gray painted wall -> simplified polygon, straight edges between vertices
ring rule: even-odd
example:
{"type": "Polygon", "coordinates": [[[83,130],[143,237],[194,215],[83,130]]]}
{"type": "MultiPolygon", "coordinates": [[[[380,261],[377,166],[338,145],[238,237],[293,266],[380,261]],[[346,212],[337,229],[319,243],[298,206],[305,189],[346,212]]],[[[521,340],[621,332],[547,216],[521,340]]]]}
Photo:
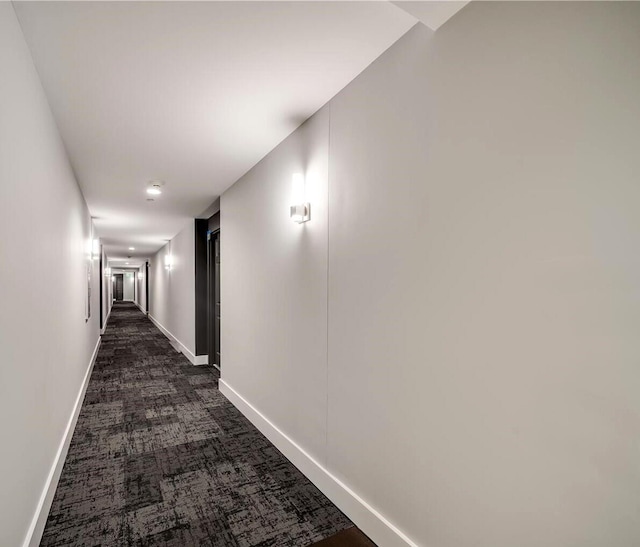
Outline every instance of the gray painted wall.
{"type": "Polygon", "coordinates": [[[0,307],[0,429],[3,441],[0,453],[0,545],[14,547],[22,544],[36,512],[99,336],[99,260],[93,260],[91,318],[85,323],[87,265],[91,252],[91,218],[77,184],[11,4],[0,1],[0,64],[2,71],[0,90],[0,260],[0,286],[5,289],[0,307]]]}
{"type": "MultiPolygon", "coordinates": [[[[112,294],[112,278],[105,275],[104,272],[101,272],[102,294],[103,301],[102,304],[103,322],[103,326],[106,325],[106,321],[111,309],[113,297],[112,294]]],[[[103,249],[102,254],[103,268],[108,268],[108,258],[103,249]]]]}
{"type": "Polygon", "coordinates": [[[221,221],[221,327],[221,354],[223,377],[257,408],[265,410],[270,419],[306,449],[313,457],[324,460],[326,452],[327,341],[327,191],[329,136],[329,108],[324,108],[298,130],[222,196],[221,221]],[[314,179],[308,186],[313,221],[302,225],[291,223],[289,209],[293,173],[305,171],[314,179]]]}
{"type": "Polygon", "coordinates": [[[136,273],[136,302],[140,307],[143,311],[147,312],[146,291],[146,282],[145,280],[146,270],[145,266],[141,266],[136,273]]]}
{"type": "Polygon", "coordinates": [[[125,271],[123,274],[123,300],[128,301],[134,301],[135,289],[135,275],[133,271],[125,271]]]}
{"type": "Polygon", "coordinates": [[[630,546],[640,545],[639,387],[640,263],[635,256],[640,245],[640,133],[640,5],[633,3],[532,3],[472,2],[435,34],[419,24],[326,106],[222,196],[222,379],[310,455],[418,545],[443,547],[630,546]],[[318,173],[310,223],[298,227],[287,219],[292,172],[318,173]]]}
{"type": "Polygon", "coordinates": [[[150,315],[174,336],[191,354],[195,354],[195,261],[194,224],[193,220],[189,220],[184,229],[169,242],[151,259],[150,272],[150,315]],[[170,271],[165,266],[165,257],[167,253],[171,255],[173,263],[170,271]]]}

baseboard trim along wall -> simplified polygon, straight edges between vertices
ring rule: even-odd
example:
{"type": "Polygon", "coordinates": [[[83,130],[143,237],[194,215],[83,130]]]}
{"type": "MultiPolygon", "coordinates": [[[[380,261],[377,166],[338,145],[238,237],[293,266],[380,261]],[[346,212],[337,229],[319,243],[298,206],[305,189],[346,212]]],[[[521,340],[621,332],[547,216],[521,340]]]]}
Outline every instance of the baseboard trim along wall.
{"type": "Polygon", "coordinates": [[[84,377],[70,417],[52,466],[48,475],[46,482],[31,523],[23,543],[23,547],[38,547],[40,543],[48,515],[68,451],[85,395],[101,342],[101,338],[99,336],[90,361],[84,377]]]}
{"type": "Polygon", "coordinates": [[[365,501],[306,452],[222,379],[219,382],[220,392],[255,426],[310,480],[341,510],[366,534],[377,544],[386,547],[419,547],[415,543],[374,508],[365,501]]]}
{"type": "Polygon", "coordinates": [[[195,356],[195,361],[193,364],[197,366],[207,365],[208,363],[208,355],[202,355],[198,356],[195,356]]]}
{"type": "Polygon", "coordinates": [[[176,349],[185,355],[190,362],[194,365],[206,365],[208,362],[208,356],[196,356],[181,342],[167,329],[150,314],[147,315],[158,328],[169,340],[176,349]]]}

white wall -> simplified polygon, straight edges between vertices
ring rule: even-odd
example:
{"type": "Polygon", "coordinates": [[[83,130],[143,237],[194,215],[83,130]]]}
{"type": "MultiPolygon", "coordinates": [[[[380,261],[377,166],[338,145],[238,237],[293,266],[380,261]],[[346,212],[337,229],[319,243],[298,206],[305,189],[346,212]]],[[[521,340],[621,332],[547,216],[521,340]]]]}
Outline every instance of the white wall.
{"type": "Polygon", "coordinates": [[[123,300],[128,301],[134,301],[135,291],[135,273],[132,271],[125,271],[123,277],[123,300]]]}
{"type": "MultiPolygon", "coordinates": [[[[435,34],[420,25],[414,28],[323,109],[222,196],[222,383],[238,394],[392,525],[386,534],[367,510],[347,512],[381,545],[417,544],[432,547],[634,546],[640,544],[640,444],[640,374],[637,332],[640,327],[640,202],[638,132],[640,125],[640,6],[634,3],[478,3],[471,3],[435,34]],[[312,221],[300,227],[286,218],[291,174],[303,167],[309,171],[330,165],[312,200],[312,221]]],[[[319,480],[334,500],[338,491],[319,480]]]]}
{"type": "MultiPolygon", "coordinates": [[[[85,323],[87,260],[90,255],[91,221],[85,202],[77,184],[11,4],[3,1],[0,5],[0,65],[2,69],[0,92],[0,283],[4,291],[0,311],[0,429],[2,436],[0,455],[0,546],[20,546],[25,539],[36,512],[99,337],[99,260],[93,261],[91,319],[85,323]]],[[[45,503],[44,518],[49,508],[45,503]]]]}
{"type": "Polygon", "coordinates": [[[150,317],[172,340],[193,363],[196,359],[195,354],[195,228],[194,221],[190,220],[182,230],[150,260],[150,317]],[[170,269],[165,268],[165,257],[168,253],[172,258],[172,265],[170,269]]]}
{"type": "Polygon", "coordinates": [[[329,136],[329,109],[325,108],[314,116],[223,195],[221,212],[222,308],[221,360],[224,378],[256,406],[267,411],[270,418],[314,456],[324,460],[326,437],[327,357],[327,191],[329,136]],[[312,204],[312,222],[296,226],[291,222],[288,210],[292,185],[292,173],[307,172],[309,197],[312,204]],[[280,399],[277,405],[270,401],[274,394],[280,399]]]}
{"type": "Polygon", "coordinates": [[[146,294],[146,284],[145,280],[146,270],[145,266],[141,266],[136,273],[136,302],[141,309],[146,312],[147,311],[146,294]]]}
{"type": "MultiPolygon", "coordinates": [[[[102,304],[103,321],[103,330],[106,325],[107,318],[111,310],[113,300],[112,291],[112,278],[105,275],[103,270],[101,273],[103,306],[102,304]]],[[[103,249],[102,254],[103,268],[108,268],[108,258],[103,249]]]]}

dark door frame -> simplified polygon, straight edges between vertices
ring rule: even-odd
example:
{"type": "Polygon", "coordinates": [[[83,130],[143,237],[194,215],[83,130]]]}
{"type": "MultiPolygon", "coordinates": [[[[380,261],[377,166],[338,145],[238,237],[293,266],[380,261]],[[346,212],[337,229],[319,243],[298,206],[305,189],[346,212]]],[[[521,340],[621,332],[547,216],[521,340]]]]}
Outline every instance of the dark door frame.
{"type": "Polygon", "coordinates": [[[207,335],[208,357],[208,364],[215,366],[220,370],[221,364],[220,337],[220,313],[217,314],[217,304],[220,300],[220,229],[218,229],[207,233],[207,335]],[[218,247],[218,253],[216,257],[216,243],[218,247]]]}
{"type": "Polygon", "coordinates": [[[147,260],[145,263],[145,304],[146,314],[149,315],[150,308],[149,299],[149,263],[147,260]]]}
{"type": "Polygon", "coordinates": [[[114,300],[122,302],[124,299],[124,273],[113,274],[114,280],[114,300]],[[120,293],[118,293],[118,280],[121,280],[120,293]],[[118,299],[118,294],[120,295],[120,299],[118,299]]]}
{"type": "Polygon", "coordinates": [[[100,318],[99,322],[101,332],[104,327],[103,308],[103,284],[105,278],[103,268],[103,249],[101,244],[100,246],[99,269],[99,302],[100,318]]]}

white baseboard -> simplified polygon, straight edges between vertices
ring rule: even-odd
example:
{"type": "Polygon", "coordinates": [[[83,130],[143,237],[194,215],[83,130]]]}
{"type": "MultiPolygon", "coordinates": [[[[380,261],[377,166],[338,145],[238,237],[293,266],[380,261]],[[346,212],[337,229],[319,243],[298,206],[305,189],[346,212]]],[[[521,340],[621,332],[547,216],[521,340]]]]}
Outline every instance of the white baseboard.
{"type": "Polygon", "coordinates": [[[369,537],[380,546],[389,547],[417,547],[419,546],[339,479],[332,474],[276,426],[222,379],[218,383],[221,393],[254,425],[313,483],[369,537]]]}
{"type": "Polygon", "coordinates": [[[176,350],[184,354],[193,365],[203,365],[207,364],[208,356],[196,356],[166,328],[155,318],[150,314],[147,315],[158,328],[169,340],[176,350]]]}
{"type": "Polygon", "coordinates": [[[195,362],[192,364],[199,366],[204,365],[208,365],[208,355],[202,355],[198,356],[195,356],[195,362]]]}
{"type": "Polygon", "coordinates": [[[32,520],[23,543],[23,547],[38,547],[40,543],[54,496],[73,434],[96,359],[102,338],[98,337],[97,342],[78,394],[71,414],[52,466],[46,480],[45,485],[32,520]]]}

